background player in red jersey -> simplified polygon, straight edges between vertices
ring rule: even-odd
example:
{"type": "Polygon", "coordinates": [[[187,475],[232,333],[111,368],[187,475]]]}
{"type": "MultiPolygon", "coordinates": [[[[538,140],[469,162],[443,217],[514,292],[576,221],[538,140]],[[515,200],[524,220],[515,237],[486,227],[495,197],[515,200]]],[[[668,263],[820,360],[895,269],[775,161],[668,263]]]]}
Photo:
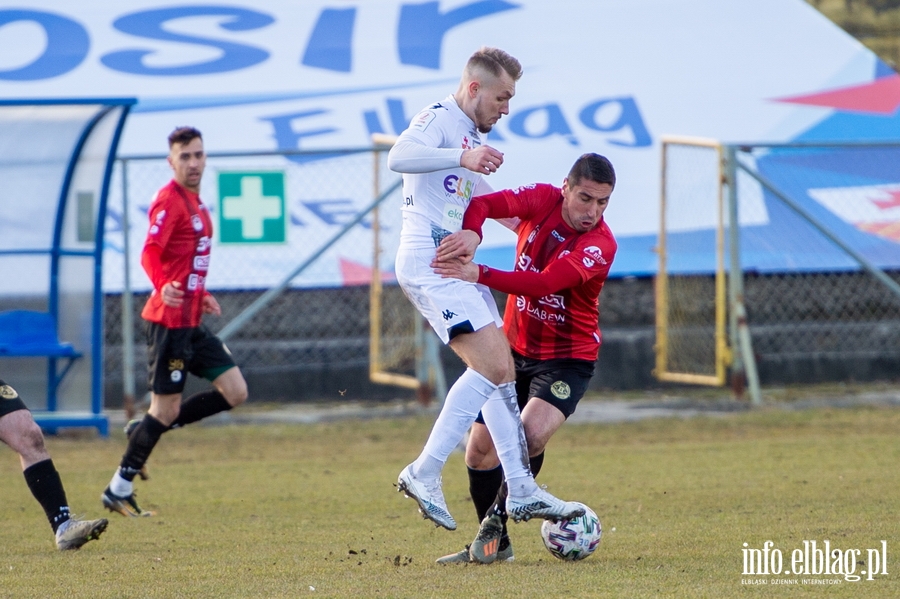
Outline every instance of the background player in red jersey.
{"type": "Polygon", "coordinates": [[[41,505],[55,534],[57,547],[61,550],[76,550],[89,541],[97,539],[105,530],[108,524],[107,519],[89,520],[79,520],[71,516],[63,484],[45,445],[41,429],[35,422],[31,413],[14,388],[0,380],[0,440],[19,454],[25,480],[34,497],[41,505]]]}
{"type": "Polygon", "coordinates": [[[168,161],[174,173],[172,181],[158,191],[149,209],[150,226],[142,254],[142,264],[153,285],[153,290],[142,312],[148,340],[149,380],[151,404],[147,414],[126,429],[130,441],[120,465],[100,499],[106,508],[127,516],[144,516],[152,513],[141,510],[134,498],[133,480],[142,470],[154,447],[164,432],[232,408],[244,402],[248,394],[245,380],[224,344],[200,322],[204,314],[221,315],[219,303],[205,288],[213,231],[208,209],[200,200],[199,191],[206,160],[201,133],[192,127],[181,127],[170,133],[168,161]],[[188,371],[211,381],[215,389],[192,395],[182,403],[182,395],[188,371]]]}
{"type": "MultiPolygon", "coordinates": [[[[528,446],[531,469],[535,477],[540,472],[548,440],[573,412],[588,387],[601,342],[598,320],[599,296],[613,261],[618,246],[603,217],[615,185],[615,172],[609,160],[597,154],[585,154],[577,160],[560,188],[546,184],[535,184],[475,197],[466,210],[462,230],[446,238],[438,249],[432,266],[439,275],[480,283],[508,294],[503,324],[511,346],[516,370],[516,389],[528,446]],[[486,218],[513,219],[517,236],[517,257],[514,272],[499,271],[471,261],[481,237],[481,228],[486,218]]],[[[513,554],[506,528],[503,474],[489,433],[480,417],[473,426],[465,451],[471,494],[481,526],[473,543],[461,552],[438,559],[439,563],[511,561],[513,554]]]]}

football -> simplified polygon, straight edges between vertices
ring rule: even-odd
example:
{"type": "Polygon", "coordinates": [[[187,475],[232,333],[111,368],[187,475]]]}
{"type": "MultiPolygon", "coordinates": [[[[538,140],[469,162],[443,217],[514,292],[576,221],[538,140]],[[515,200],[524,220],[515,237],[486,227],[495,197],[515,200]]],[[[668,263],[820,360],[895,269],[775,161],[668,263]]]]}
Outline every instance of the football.
{"type": "Polygon", "coordinates": [[[569,520],[563,520],[556,522],[545,520],[541,527],[541,534],[544,545],[552,555],[560,559],[570,561],[581,560],[591,555],[599,545],[602,533],[601,524],[596,514],[587,505],[581,504],[585,509],[585,515],[569,520]]]}

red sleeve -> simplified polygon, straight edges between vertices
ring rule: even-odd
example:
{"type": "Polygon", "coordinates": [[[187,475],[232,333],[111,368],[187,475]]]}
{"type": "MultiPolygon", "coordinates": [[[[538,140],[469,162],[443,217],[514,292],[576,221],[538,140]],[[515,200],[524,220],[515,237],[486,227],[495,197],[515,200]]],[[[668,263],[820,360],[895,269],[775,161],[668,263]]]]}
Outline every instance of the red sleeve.
{"type": "Polygon", "coordinates": [[[146,244],[143,250],[141,258],[141,263],[152,283],[154,288],[160,293],[163,285],[168,282],[164,276],[161,257],[162,253],[162,247],[156,244],[146,244]]]}
{"type": "Polygon", "coordinates": [[[483,240],[482,226],[487,218],[495,219],[516,216],[513,212],[515,208],[513,200],[515,195],[507,189],[488,194],[474,197],[469,204],[463,217],[462,228],[476,232],[483,240]]]}
{"type": "Polygon", "coordinates": [[[521,271],[510,272],[493,269],[480,264],[478,282],[491,288],[509,294],[533,297],[542,297],[577,285],[582,283],[582,276],[579,270],[569,262],[564,260],[555,262],[541,272],[521,271]]]}
{"type": "Polygon", "coordinates": [[[177,216],[174,212],[172,203],[168,201],[168,186],[160,190],[151,202],[148,214],[150,225],[142,252],[141,263],[156,290],[161,291],[163,285],[168,282],[165,277],[162,264],[162,253],[170,238],[177,216]]]}

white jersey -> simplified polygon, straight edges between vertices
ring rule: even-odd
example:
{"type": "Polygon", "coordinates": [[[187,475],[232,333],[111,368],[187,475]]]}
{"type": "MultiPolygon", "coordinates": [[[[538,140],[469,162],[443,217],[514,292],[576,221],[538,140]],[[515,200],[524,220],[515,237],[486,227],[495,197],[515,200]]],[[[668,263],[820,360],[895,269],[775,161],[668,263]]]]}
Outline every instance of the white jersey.
{"type": "Polygon", "coordinates": [[[481,175],[459,166],[463,150],[476,148],[482,145],[482,136],[471,119],[460,109],[454,97],[450,96],[444,100],[425,108],[413,118],[410,125],[399,137],[395,146],[404,158],[416,158],[412,160],[394,160],[393,169],[403,173],[403,215],[400,247],[405,249],[418,248],[435,248],[444,237],[461,229],[463,214],[471,199],[476,193],[476,187],[484,187],[481,175]],[[411,150],[418,155],[413,157],[406,150],[411,150]],[[445,149],[442,153],[430,149],[445,149]]]}

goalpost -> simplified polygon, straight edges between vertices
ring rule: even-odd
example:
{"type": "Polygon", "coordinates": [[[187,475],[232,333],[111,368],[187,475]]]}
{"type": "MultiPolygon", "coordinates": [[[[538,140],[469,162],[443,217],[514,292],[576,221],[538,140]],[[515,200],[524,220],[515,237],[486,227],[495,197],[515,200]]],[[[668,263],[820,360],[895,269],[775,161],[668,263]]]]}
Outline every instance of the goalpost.
{"type": "Polygon", "coordinates": [[[656,280],[656,377],[660,380],[693,384],[724,385],[729,376],[738,396],[747,385],[753,404],[760,404],[759,373],[764,371],[801,382],[847,380],[872,371],[887,375],[900,356],[900,192],[895,166],[900,160],[900,141],[757,143],[728,144],[708,139],[669,136],[662,138],[659,268],[656,280]]]}
{"type": "MultiPolygon", "coordinates": [[[[442,399],[446,394],[446,384],[440,358],[437,340],[416,310],[406,299],[397,284],[385,288],[380,264],[383,257],[392,260],[393,256],[384,256],[380,209],[376,207],[372,214],[372,275],[370,289],[370,317],[369,378],[375,383],[391,385],[416,390],[419,403],[427,405],[434,395],[442,399]]],[[[382,163],[386,154],[396,141],[396,136],[373,134],[372,139],[374,146],[374,194],[380,193],[382,163]]]]}
{"type": "Polygon", "coordinates": [[[662,381],[718,386],[725,385],[726,369],[732,358],[726,335],[725,217],[724,188],[719,183],[724,177],[721,145],[717,141],[697,138],[666,137],[662,139],[660,228],[658,241],[659,267],[656,283],[656,328],[657,332],[655,376],[662,381]]]}

